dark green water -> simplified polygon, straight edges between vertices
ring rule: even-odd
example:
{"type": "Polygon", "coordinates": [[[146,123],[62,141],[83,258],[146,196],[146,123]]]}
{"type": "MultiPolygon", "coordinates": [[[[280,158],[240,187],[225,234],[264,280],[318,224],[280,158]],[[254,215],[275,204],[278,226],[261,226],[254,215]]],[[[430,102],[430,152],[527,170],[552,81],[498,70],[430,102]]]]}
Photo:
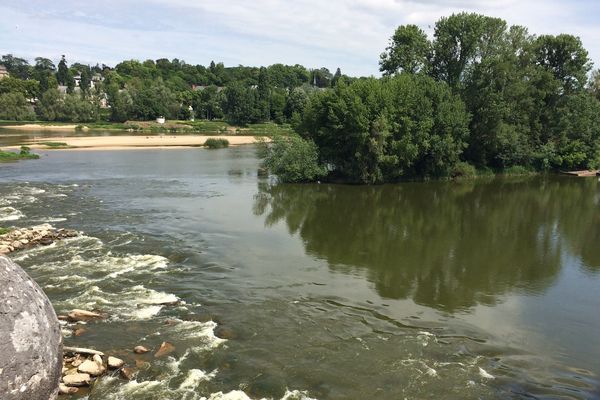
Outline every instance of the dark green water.
{"type": "Polygon", "coordinates": [[[220,150],[46,151],[40,160],[0,165],[0,225],[26,226],[45,222],[82,231],[83,237],[13,255],[16,260],[42,285],[59,313],[77,308],[100,309],[111,314],[107,321],[88,324],[85,335],[64,339],[70,345],[93,347],[136,362],[129,349],[138,344],[155,347],[165,340],[177,346],[171,357],[156,359],[150,354],[136,357],[145,362],[135,381],[127,383],[115,377],[104,377],[86,397],[90,399],[256,399],[262,398],[371,399],[486,399],[503,398],[578,399],[600,398],[600,183],[595,179],[577,179],[554,176],[459,183],[412,183],[371,187],[331,185],[276,185],[257,176],[258,161],[252,146],[220,150]],[[178,299],[179,305],[163,305],[178,299]]]}

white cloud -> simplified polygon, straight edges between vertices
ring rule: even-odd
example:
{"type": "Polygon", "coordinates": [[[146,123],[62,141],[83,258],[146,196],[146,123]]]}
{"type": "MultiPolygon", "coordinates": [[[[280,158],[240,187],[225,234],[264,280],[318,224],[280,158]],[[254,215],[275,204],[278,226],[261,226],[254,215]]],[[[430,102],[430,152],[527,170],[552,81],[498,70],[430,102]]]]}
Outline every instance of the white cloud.
{"type": "Polygon", "coordinates": [[[30,57],[41,55],[57,59],[63,52],[73,61],[114,63],[126,58],[180,58],[192,63],[208,64],[211,60],[223,61],[229,65],[263,65],[278,62],[293,64],[298,63],[311,67],[327,66],[331,69],[339,67],[348,74],[377,74],[379,56],[396,26],[406,23],[415,23],[428,31],[441,16],[465,10],[505,18],[509,23],[528,26],[531,33],[571,33],[581,36],[593,59],[600,61],[600,29],[591,16],[600,11],[600,7],[591,0],[529,0],[330,0],[325,2],[316,0],[257,0],[250,2],[243,0],[153,0],[149,1],[127,0],[84,4],[70,0],[52,2],[7,0],[0,8],[0,52],[9,52],[30,57]]]}

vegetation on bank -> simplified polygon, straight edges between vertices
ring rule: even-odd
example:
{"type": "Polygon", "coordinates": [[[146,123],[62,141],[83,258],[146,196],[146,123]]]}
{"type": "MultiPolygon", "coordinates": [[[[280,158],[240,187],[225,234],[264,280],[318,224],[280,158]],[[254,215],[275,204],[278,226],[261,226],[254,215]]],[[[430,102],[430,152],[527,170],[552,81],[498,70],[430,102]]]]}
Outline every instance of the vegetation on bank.
{"type": "Polygon", "coordinates": [[[0,162],[5,162],[16,161],[24,159],[38,159],[39,155],[30,152],[30,148],[26,146],[21,146],[21,149],[19,153],[7,151],[0,150],[0,162]]]}
{"type": "Polygon", "coordinates": [[[204,146],[209,148],[210,149],[214,149],[225,148],[229,147],[229,142],[227,139],[219,138],[210,138],[205,141],[204,146]]]}
{"type": "MultiPolygon", "coordinates": [[[[239,126],[233,125],[223,120],[209,120],[191,121],[173,120],[175,121],[168,121],[164,124],[160,124],[153,121],[127,121],[123,123],[111,122],[95,122],[80,124],[75,127],[76,130],[108,130],[125,132],[195,134],[214,135],[261,136],[287,135],[294,131],[289,124],[278,124],[271,122],[251,124],[244,126],[239,126]]],[[[31,124],[53,127],[54,126],[64,126],[66,123],[51,121],[18,121],[0,120],[0,128],[4,127],[31,124]]]]}
{"type": "Polygon", "coordinates": [[[11,230],[12,232],[12,228],[8,228],[0,227],[0,236],[3,235],[4,235],[10,232],[11,230]]]}
{"type": "MultiPolygon", "coordinates": [[[[475,176],[481,171],[519,174],[558,169],[591,169],[600,167],[600,80],[595,73],[593,83],[587,83],[591,62],[579,38],[569,35],[530,35],[525,27],[507,25],[503,20],[475,14],[461,13],[440,19],[436,24],[433,40],[429,40],[422,30],[413,25],[399,26],[380,60],[382,79],[365,78],[349,82],[340,80],[333,89],[315,93],[306,103],[301,119],[295,126],[302,138],[316,146],[318,162],[313,167],[326,166],[329,179],[360,183],[380,183],[419,178],[454,178],[475,176]]],[[[287,140],[285,151],[273,145],[267,157],[268,164],[281,166],[283,170],[271,169],[283,181],[290,181],[288,171],[293,174],[295,167],[277,162],[277,158],[290,157],[290,152],[302,152],[295,143],[287,140]]]]}

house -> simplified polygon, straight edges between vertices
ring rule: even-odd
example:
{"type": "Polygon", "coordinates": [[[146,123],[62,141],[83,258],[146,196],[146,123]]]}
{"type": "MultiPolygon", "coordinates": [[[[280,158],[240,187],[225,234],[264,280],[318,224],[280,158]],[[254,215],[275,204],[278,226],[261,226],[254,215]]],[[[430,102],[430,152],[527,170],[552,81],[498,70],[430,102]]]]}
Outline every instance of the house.
{"type": "Polygon", "coordinates": [[[0,65],[0,79],[4,78],[9,76],[9,74],[5,66],[4,65],[0,65]]]}

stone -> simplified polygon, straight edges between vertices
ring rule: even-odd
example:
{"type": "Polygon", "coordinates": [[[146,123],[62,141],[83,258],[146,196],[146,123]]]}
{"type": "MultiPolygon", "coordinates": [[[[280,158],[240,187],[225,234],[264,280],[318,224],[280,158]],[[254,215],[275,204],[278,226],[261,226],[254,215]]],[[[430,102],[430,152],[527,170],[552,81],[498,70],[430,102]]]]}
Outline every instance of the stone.
{"type": "Polygon", "coordinates": [[[94,354],[92,358],[93,361],[100,365],[103,365],[103,360],[101,356],[97,354],[94,354]]]}
{"type": "Polygon", "coordinates": [[[154,356],[158,358],[166,355],[169,354],[175,350],[175,346],[167,342],[162,342],[162,343],[159,349],[155,354],[154,356]]]}
{"type": "Polygon", "coordinates": [[[102,319],[103,315],[100,314],[95,312],[84,310],[78,309],[74,309],[68,313],[68,316],[71,321],[87,321],[97,319],[102,319]]]}
{"type": "Polygon", "coordinates": [[[112,369],[117,369],[121,368],[124,364],[124,361],[120,359],[115,357],[109,356],[107,362],[108,360],[108,367],[112,369]]]}
{"type": "Polygon", "coordinates": [[[86,348],[72,347],[65,346],[63,349],[65,353],[82,354],[94,355],[96,354],[104,357],[104,353],[100,351],[95,350],[86,348]]]}
{"type": "Polygon", "coordinates": [[[90,384],[91,378],[89,374],[85,373],[77,373],[75,374],[67,375],[63,377],[63,381],[66,386],[86,386],[90,384]]]}
{"type": "Polygon", "coordinates": [[[136,346],[133,351],[137,354],[141,354],[149,352],[149,351],[146,347],[142,346],[136,346]]]}
{"type": "Polygon", "coordinates": [[[1,400],[42,400],[55,399],[58,394],[60,380],[62,373],[62,336],[60,326],[52,305],[40,287],[16,264],[7,257],[0,256],[0,339],[0,364],[1,368],[0,393],[1,400]]]}
{"type": "Polygon", "coordinates": [[[59,393],[62,394],[72,394],[77,393],[79,389],[76,387],[71,387],[64,385],[66,384],[61,383],[59,386],[59,393]]]}
{"type": "Polygon", "coordinates": [[[125,367],[120,370],[120,376],[125,379],[127,380],[131,380],[134,378],[135,374],[135,370],[131,368],[127,367],[125,367]]]}
{"type": "Polygon", "coordinates": [[[98,376],[102,375],[105,371],[105,369],[102,364],[98,364],[97,362],[91,360],[87,360],[82,363],[82,364],[78,366],[77,370],[79,373],[88,374],[91,376],[98,376]]]}
{"type": "Polygon", "coordinates": [[[85,360],[81,358],[78,357],[72,361],[71,364],[74,367],[79,367],[85,360]]]}

